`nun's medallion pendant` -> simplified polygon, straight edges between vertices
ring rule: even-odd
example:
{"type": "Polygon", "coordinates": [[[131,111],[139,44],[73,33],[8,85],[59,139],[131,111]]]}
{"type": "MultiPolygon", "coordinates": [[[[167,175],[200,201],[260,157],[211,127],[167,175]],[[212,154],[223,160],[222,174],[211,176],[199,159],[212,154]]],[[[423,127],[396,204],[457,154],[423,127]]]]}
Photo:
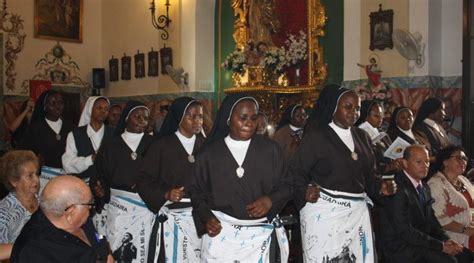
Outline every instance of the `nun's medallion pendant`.
{"type": "Polygon", "coordinates": [[[351,155],[352,159],[355,161],[359,160],[358,159],[358,154],[356,152],[352,152],[351,155]]]}
{"type": "Polygon", "coordinates": [[[56,138],[57,141],[60,141],[61,139],[61,135],[60,134],[56,134],[55,138],[56,138]]]}
{"type": "Polygon", "coordinates": [[[131,154],[131,158],[132,160],[136,160],[137,158],[137,153],[136,152],[132,152],[131,154]]]}
{"type": "Polygon", "coordinates": [[[190,163],[194,163],[195,161],[195,157],[193,155],[189,155],[187,158],[189,162],[190,163]]]}
{"type": "Polygon", "coordinates": [[[236,169],[236,173],[239,178],[242,178],[244,175],[245,169],[240,166],[236,169]]]}

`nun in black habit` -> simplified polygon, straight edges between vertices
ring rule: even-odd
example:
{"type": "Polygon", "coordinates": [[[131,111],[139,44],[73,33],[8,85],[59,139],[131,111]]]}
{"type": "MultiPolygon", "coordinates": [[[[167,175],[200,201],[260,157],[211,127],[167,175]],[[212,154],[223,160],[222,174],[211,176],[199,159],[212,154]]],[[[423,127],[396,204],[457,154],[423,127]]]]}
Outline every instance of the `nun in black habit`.
{"type": "Polygon", "coordinates": [[[63,120],[62,116],[64,108],[64,103],[62,95],[58,92],[54,90],[47,90],[41,94],[37,101],[31,120],[30,125],[20,144],[19,149],[31,150],[37,154],[42,162],[43,165],[55,168],[62,168],[62,162],[61,158],[65,150],[67,134],[73,129],[72,123],[68,120],[63,120]]]}
{"type": "Polygon", "coordinates": [[[375,157],[371,147],[371,140],[367,133],[357,127],[353,127],[359,116],[360,100],[354,91],[335,85],[327,85],[323,90],[315,108],[311,128],[307,129],[299,148],[290,163],[288,173],[295,181],[294,198],[300,213],[304,259],[308,262],[328,262],[340,260],[344,258],[355,259],[359,262],[375,262],[374,247],[372,237],[372,230],[366,200],[367,195],[374,200],[382,203],[384,195],[393,195],[396,191],[396,184],[392,181],[384,181],[376,175],[375,157]]]}
{"type": "Polygon", "coordinates": [[[287,107],[282,116],[274,134],[273,139],[280,144],[284,151],[286,161],[289,160],[296,150],[300,143],[303,136],[303,129],[306,123],[307,115],[302,105],[300,104],[292,104],[287,107]]]}
{"type": "Polygon", "coordinates": [[[390,137],[393,142],[399,137],[407,142],[411,144],[424,144],[429,149],[430,147],[428,142],[423,140],[418,134],[414,133],[412,129],[414,121],[413,113],[412,113],[411,109],[407,107],[402,106],[396,108],[392,113],[387,133],[390,137]]]}
{"type": "Polygon", "coordinates": [[[152,212],[166,215],[167,219],[163,224],[163,232],[172,232],[175,227],[179,225],[176,235],[163,236],[165,256],[169,258],[176,253],[178,262],[199,262],[201,257],[193,251],[201,249],[201,241],[196,232],[191,212],[191,205],[187,188],[192,184],[196,152],[200,149],[205,140],[201,133],[203,121],[203,109],[201,103],[191,97],[181,97],[174,100],[164,120],[160,130],[156,135],[157,139],[150,147],[145,157],[138,181],[137,186],[138,193],[152,212]],[[177,243],[177,247],[173,247],[173,243],[177,243]]]}
{"type": "MultiPolygon", "coordinates": [[[[284,157],[281,149],[277,143],[265,137],[255,134],[258,115],[258,103],[253,97],[237,94],[227,95],[222,103],[215,120],[213,128],[207,142],[196,158],[195,180],[190,190],[193,207],[193,214],[198,233],[203,239],[202,257],[211,262],[228,262],[237,260],[249,262],[265,261],[268,257],[269,251],[269,245],[276,242],[269,237],[274,231],[273,225],[269,224],[277,215],[290,197],[291,191],[290,184],[284,173],[284,157]],[[241,227],[249,224],[255,227],[241,227]]],[[[286,238],[282,227],[277,227],[278,238],[286,238]]],[[[287,251],[284,247],[280,246],[281,251],[287,251]]]]}
{"type": "Polygon", "coordinates": [[[393,160],[384,156],[384,152],[388,149],[392,142],[391,138],[384,132],[379,131],[383,122],[383,110],[381,104],[375,100],[366,100],[361,103],[360,116],[355,125],[356,126],[366,131],[369,135],[372,141],[372,146],[376,159],[378,174],[393,174],[402,170],[401,159],[393,160]]]}
{"type": "Polygon", "coordinates": [[[136,193],[136,186],[140,171],[143,164],[143,159],[153,140],[153,137],[144,132],[148,124],[149,110],[143,103],[136,101],[129,101],[122,113],[118,124],[114,132],[114,137],[105,145],[99,151],[96,158],[97,176],[91,183],[91,187],[102,202],[98,203],[107,203],[110,198],[110,188],[136,193]]]}
{"type": "MultiPolygon", "coordinates": [[[[100,214],[96,215],[95,222],[99,233],[106,235],[113,252],[122,245],[122,238],[126,233],[130,233],[135,237],[132,241],[134,246],[140,249],[141,253],[137,253],[137,258],[132,262],[143,262],[147,260],[149,246],[148,242],[152,229],[155,216],[147,207],[138,194],[136,186],[144,158],[153,140],[152,136],[144,132],[148,126],[149,110],[143,103],[135,101],[129,101],[121,115],[114,137],[105,145],[101,147],[96,157],[97,177],[91,180],[90,184],[93,191],[100,214]],[[104,225],[97,224],[105,221],[104,225]]],[[[121,257],[114,260],[120,261],[121,257]]]]}

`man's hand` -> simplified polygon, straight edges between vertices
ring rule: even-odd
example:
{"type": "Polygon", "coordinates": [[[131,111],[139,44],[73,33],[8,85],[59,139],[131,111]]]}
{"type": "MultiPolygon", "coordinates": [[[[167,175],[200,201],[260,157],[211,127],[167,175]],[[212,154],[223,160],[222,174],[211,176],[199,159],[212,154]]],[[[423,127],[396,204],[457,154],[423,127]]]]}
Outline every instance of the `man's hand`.
{"type": "Polygon", "coordinates": [[[250,204],[246,206],[246,209],[248,213],[249,217],[258,218],[262,217],[267,215],[272,206],[272,203],[271,199],[267,196],[262,196],[250,204]]]}
{"type": "Polygon", "coordinates": [[[103,198],[105,195],[105,191],[102,186],[100,181],[97,181],[95,186],[93,187],[94,189],[95,195],[99,198],[103,198]]]}
{"type": "Polygon", "coordinates": [[[211,237],[213,237],[219,234],[222,228],[222,227],[219,221],[214,217],[209,218],[206,223],[206,228],[207,234],[211,237]]]}
{"type": "Polygon", "coordinates": [[[444,242],[443,243],[443,252],[452,256],[454,256],[462,252],[463,248],[462,245],[451,239],[444,242]]]}
{"type": "Polygon", "coordinates": [[[183,197],[185,193],[184,192],[184,187],[179,187],[181,188],[176,188],[172,189],[165,194],[165,199],[166,199],[172,202],[179,202],[183,197]]]}
{"type": "Polygon", "coordinates": [[[384,196],[389,196],[395,194],[397,191],[397,185],[393,179],[389,180],[383,180],[380,191],[384,196]]]}
{"type": "Polygon", "coordinates": [[[314,203],[319,199],[320,195],[320,189],[318,185],[308,184],[308,185],[305,192],[305,199],[307,202],[314,203]]]}

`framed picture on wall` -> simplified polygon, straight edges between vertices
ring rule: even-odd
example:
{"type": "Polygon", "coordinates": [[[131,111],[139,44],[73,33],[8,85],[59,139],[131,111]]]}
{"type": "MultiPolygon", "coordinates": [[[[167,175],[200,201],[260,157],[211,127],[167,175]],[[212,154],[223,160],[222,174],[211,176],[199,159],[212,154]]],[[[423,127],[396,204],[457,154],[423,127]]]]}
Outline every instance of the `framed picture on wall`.
{"type": "Polygon", "coordinates": [[[148,76],[158,76],[158,51],[154,51],[153,49],[153,47],[149,53],[148,51],[148,76]]]}
{"type": "Polygon", "coordinates": [[[114,82],[112,81],[117,81],[119,80],[118,69],[119,66],[118,59],[113,57],[109,60],[109,81],[114,82]]]}
{"type": "Polygon", "coordinates": [[[130,56],[126,56],[126,54],[124,54],[124,55],[121,59],[121,64],[122,70],[121,79],[124,80],[130,80],[131,78],[131,58],[130,56]]]}
{"type": "Polygon", "coordinates": [[[39,38],[56,40],[82,43],[82,28],[83,6],[83,0],[68,0],[64,1],[56,0],[35,0],[34,11],[34,34],[36,38],[39,38]]]}
{"type": "Polygon", "coordinates": [[[379,11],[370,13],[370,50],[374,50],[376,49],[383,50],[386,48],[392,49],[393,47],[392,32],[393,34],[393,17],[394,13],[393,10],[382,10],[382,6],[383,5],[379,4],[379,11]]]}
{"type": "Polygon", "coordinates": [[[140,53],[137,49],[137,53],[134,57],[135,65],[135,78],[141,78],[145,77],[145,57],[144,53],[140,53]]]}
{"type": "Polygon", "coordinates": [[[166,46],[161,49],[160,49],[161,67],[161,73],[164,74],[168,74],[166,67],[168,65],[172,66],[173,65],[172,60],[172,50],[170,47],[166,47],[166,46]]]}

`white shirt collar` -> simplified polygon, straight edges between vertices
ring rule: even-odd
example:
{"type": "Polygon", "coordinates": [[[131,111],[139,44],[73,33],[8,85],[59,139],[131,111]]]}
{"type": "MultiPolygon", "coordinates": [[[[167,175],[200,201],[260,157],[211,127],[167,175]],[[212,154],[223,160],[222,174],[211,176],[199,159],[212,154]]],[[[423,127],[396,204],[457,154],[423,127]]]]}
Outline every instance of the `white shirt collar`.
{"type": "Polygon", "coordinates": [[[121,134],[122,139],[123,139],[133,152],[135,152],[138,147],[141,140],[144,135],[144,133],[131,133],[125,130],[124,133],[121,134]]]}
{"type": "Polygon", "coordinates": [[[60,118],[56,121],[52,121],[46,118],[45,119],[47,123],[53,131],[57,134],[59,134],[61,130],[62,126],[62,119],[60,118]]]}
{"type": "Polygon", "coordinates": [[[232,139],[229,134],[224,140],[232,155],[236,161],[239,166],[242,166],[244,160],[248,150],[251,139],[244,141],[239,141],[232,139]]]}
{"type": "Polygon", "coordinates": [[[87,128],[87,130],[86,131],[93,145],[94,150],[97,151],[99,148],[101,144],[103,137],[105,129],[104,126],[106,125],[102,124],[101,128],[97,131],[95,131],[88,123],[87,128]]]}
{"type": "Polygon", "coordinates": [[[440,130],[438,124],[434,121],[428,118],[426,118],[425,120],[424,118],[424,123],[428,125],[433,128],[439,132],[440,132],[440,130]]]}
{"type": "Polygon", "coordinates": [[[421,181],[418,181],[411,177],[407,172],[408,171],[403,170],[404,173],[410,181],[411,182],[415,189],[417,189],[418,185],[422,185],[423,186],[421,181]]]}
{"type": "Polygon", "coordinates": [[[332,121],[329,125],[335,132],[344,143],[349,149],[350,151],[354,152],[355,148],[354,141],[351,132],[350,128],[346,129],[344,129],[338,126],[333,122],[332,121]]]}
{"type": "Polygon", "coordinates": [[[301,129],[303,129],[298,127],[297,127],[290,124],[289,125],[290,129],[293,131],[297,131],[301,129]]]}
{"type": "Polygon", "coordinates": [[[397,128],[403,133],[414,140],[416,140],[416,139],[411,129],[407,130],[405,130],[401,128],[397,125],[397,128]]]}
{"type": "Polygon", "coordinates": [[[188,138],[182,134],[178,129],[175,133],[178,138],[178,139],[185,149],[188,155],[192,155],[195,142],[196,138],[196,135],[192,134],[194,135],[190,138],[188,138]]]}

